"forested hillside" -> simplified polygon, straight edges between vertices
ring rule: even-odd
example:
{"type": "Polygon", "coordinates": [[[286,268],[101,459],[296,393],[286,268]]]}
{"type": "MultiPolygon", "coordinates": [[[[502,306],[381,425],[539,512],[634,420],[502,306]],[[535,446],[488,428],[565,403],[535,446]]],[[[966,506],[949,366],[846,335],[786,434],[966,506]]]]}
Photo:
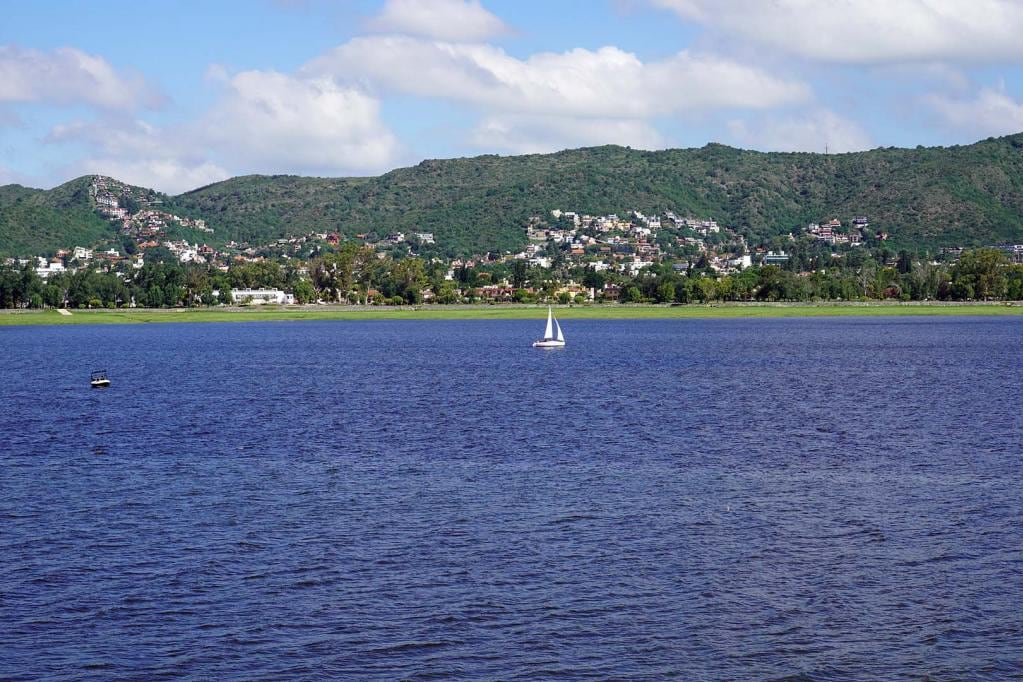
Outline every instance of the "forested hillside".
{"type": "MultiPolygon", "coordinates": [[[[711,217],[756,239],[786,233],[822,219],[868,216],[872,227],[890,233],[892,244],[919,249],[950,245],[978,245],[1023,240],[1023,138],[1022,134],[949,148],[885,149],[838,155],[751,152],[714,144],[697,149],[648,152],[612,146],[563,151],[556,154],[431,160],[373,178],[311,178],[292,176],[242,176],[166,199],[166,209],[208,221],[219,243],[229,239],[254,243],[314,231],[337,231],[347,235],[415,230],[435,233],[439,248],[450,255],[518,249],[525,241],[523,226],[530,215],[545,214],[555,208],[596,214],[637,210],[654,214],[669,209],[696,217],[711,217]]],[[[81,179],[47,192],[11,186],[0,188],[0,253],[78,244],[104,233],[104,221],[88,210],[87,179],[81,179]]]]}

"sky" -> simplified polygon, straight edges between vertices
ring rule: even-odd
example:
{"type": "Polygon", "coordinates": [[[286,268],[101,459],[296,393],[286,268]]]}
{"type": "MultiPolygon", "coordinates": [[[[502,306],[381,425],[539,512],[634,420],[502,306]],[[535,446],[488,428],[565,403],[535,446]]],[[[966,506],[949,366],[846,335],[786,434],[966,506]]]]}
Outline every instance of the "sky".
{"type": "Polygon", "coordinates": [[[764,151],[851,152],[883,146],[955,145],[1023,130],[1023,0],[254,0],[146,0],[0,0],[0,182],[48,188],[84,174],[98,173],[172,193],[249,173],[333,176],[374,175],[429,158],[537,153],[608,143],[647,149],[698,147],[711,142],[764,151]]]}

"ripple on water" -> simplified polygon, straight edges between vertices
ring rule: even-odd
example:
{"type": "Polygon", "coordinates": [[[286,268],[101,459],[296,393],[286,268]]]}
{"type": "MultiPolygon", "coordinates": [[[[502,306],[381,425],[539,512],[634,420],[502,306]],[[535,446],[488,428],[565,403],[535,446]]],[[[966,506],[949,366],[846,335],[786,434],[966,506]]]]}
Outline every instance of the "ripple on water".
{"type": "Polygon", "coordinates": [[[15,679],[305,678],[500,679],[1006,679],[1023,677],[1023,525],[1023,449],[1021,320],[947,319],[572,322],[572,345],[560,354],[536,354],[528,345],[536,326],[525,322],[319,323],[0,329],[8,354],[0,381],[13,390],[0,413],[0,524],[0,677],[15,679]],[[117,381],[102,395],[82,387],[82,367],[106,365],[117,381]]]}

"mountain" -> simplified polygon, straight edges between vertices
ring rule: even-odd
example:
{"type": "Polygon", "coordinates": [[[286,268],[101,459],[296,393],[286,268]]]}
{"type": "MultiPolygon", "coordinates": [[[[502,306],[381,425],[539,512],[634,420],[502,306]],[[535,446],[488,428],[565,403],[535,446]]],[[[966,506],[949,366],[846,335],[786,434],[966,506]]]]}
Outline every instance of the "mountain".
{"type": "Polygon", "coordinates": [[[33,255],[55,250],[67,245],[88,245],[115,235],[115,229],[93,209],[89,195],[90,177],[77,179],[47,191],[10,185],[0,187],[0,254],[33,255]]]}
{"type": "MultiPolygon", "coordinates": [[[[344,234],[433,231],[440,249],[450,254],[512,250],[524,244],[524,227],[530,215],[547,215],[554,208],[597,214],[637,210],[654,214],[668,209],[735,227],[756,239],[783,234],[820,220],[868,216],[872,227],[889,233],[894,246],[929,247],[1023,241],[1023,133],[963,146],[907,149],[889,148],[847,154],[763,153],[710,144],[702,148],[648,152],[613,146],[578,149],[543,155],[495,156],[428,161],[372,178],[319,178],[288,176],[243,176],[164,199],[165,208],[185,216],[204,218],[215,231],[217,242],[231,239],[255,243],[313,231],[338,231],[344,234]]],[[[69,245],[103,233],[102,220],[88,212],[87,177],[46,192],[11,186],[0,188],[0,253],[69,245]]]]}

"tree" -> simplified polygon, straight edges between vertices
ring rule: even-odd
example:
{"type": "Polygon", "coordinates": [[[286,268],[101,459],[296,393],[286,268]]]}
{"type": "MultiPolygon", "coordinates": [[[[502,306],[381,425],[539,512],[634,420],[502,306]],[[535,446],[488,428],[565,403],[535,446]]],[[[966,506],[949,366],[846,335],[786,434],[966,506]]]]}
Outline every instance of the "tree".
{"type": "Polygon", "coordinates": [[[344,249],[340,252],[328,254],[314,261],[312,265],[312,283],[316,289],[323,293],[325,298],[331,301],[337,301],[346,300],[352,288],[354,281],[354,258],[350,249],[344,249]]]}
{"type": "Polygon", "coordinates": [[[599,291],[603,289],[606,279],[603,273],[597,271],[588,267],[583,277],[583,283],[585,287],[599,291]]]}
{"type": "Polygon", "coordinates": [[[315,302],[316,298],[316,290],[310,281],[305,279],[300,279],[292,286],[292,292],[297,302],[301,304],[306,304],[315,302]]]}
{"type": "Polygon", "coordinates": [[[511,276],[511,280],[513,288],[518,289],[524,288],[528,279],[528,265],[525,261],[520,259],[515,261],[512,266],[511,276]]]}
{"type": "Polygon", "coordinates": [[[989,248],[963,251],[958,262],[952,269],[952,290],[965,298],[987,299],[996,298],[1004,298],[1007,292],[1007,271],[1008,259],[1001,250],[989,248]]]}
{"type": "Polygon", "coordinates": [[[422,299],[422,289],[428,284],[423,260],[419,258],[407,258],[397,262],[392,270],[392,277],[397,294],[409,303],[420,303],[422,299]]]}
{"type": "Polygon", "coordinates": [[[1016,301],[1023,300],[1023,265],[1013,265],[1008,269],[1007,276],[1007,287],[1006,298],[1016,301]]]}
{"type": "Polygon", "coordinates": [[[640,303],[643,299],[642,294],[639,288],[633,284],[624,288],[621,293],[620,298],[623,303],[640,303]]]}
{"type": "Polygon", "coordinates": [[[906,274],[911,272],[913,264],[913,260],[911,254],[906,250],[900,250],[896,267],[900,274],[906,274]]]}
{"type": "Polygon", "coordinates": [[[656,290],[656,300],[661,303],[665,303],[674,301],[676,293],[676,288],[674,283],[668,279],[659,284],[656,290]]]}

